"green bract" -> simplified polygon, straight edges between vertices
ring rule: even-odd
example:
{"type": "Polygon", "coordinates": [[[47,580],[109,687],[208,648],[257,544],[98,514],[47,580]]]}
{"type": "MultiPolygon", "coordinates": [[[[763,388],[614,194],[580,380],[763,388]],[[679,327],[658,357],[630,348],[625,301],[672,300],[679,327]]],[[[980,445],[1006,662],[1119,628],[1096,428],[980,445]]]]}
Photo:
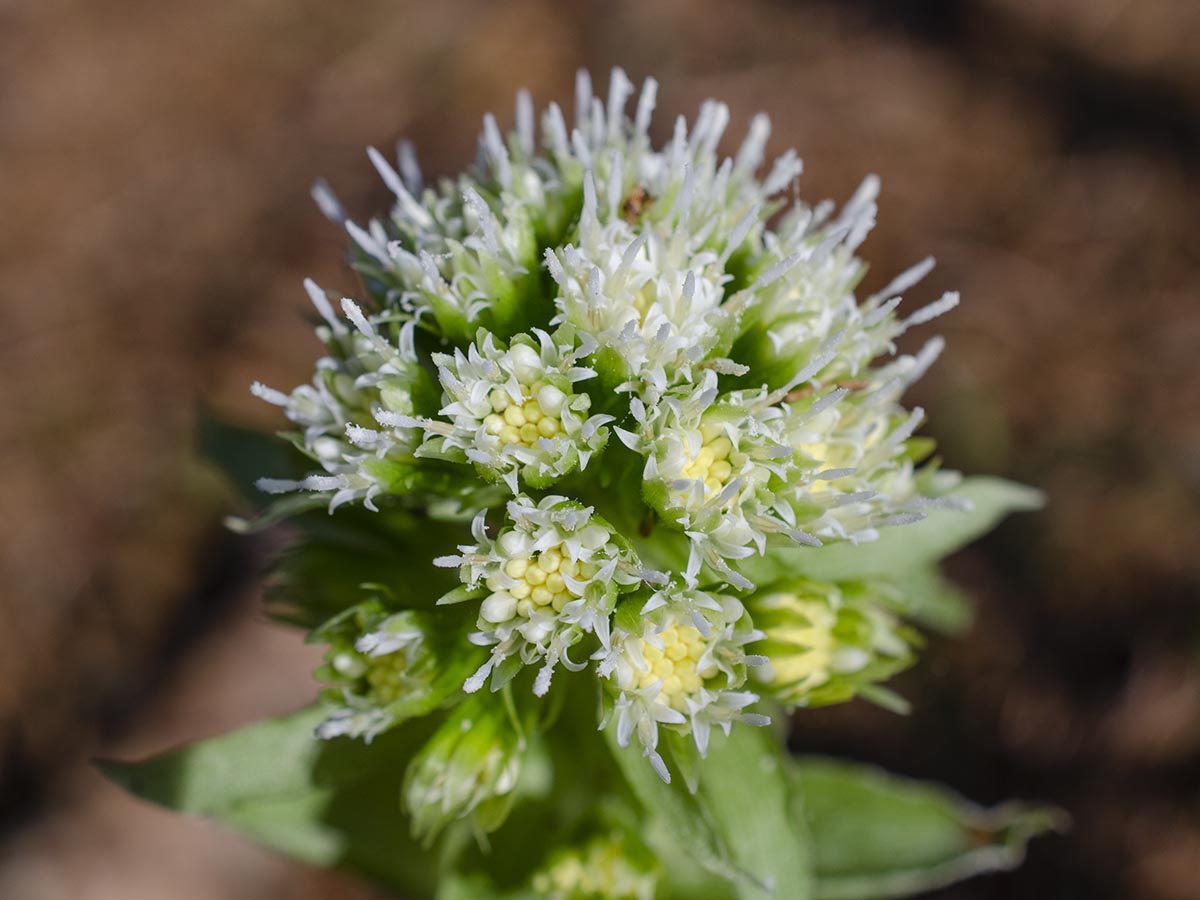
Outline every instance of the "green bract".
{"type": "MultiPolygon", "coordinates": [[[[953,293],[902,317],[899,298],[931,268],[924,260],[872,295],[855,295],[866,266],[855,254],[875,222],[878,181],[871,176],[841,211],[795,199],[800,162],[791,150],[764,166],[769,123],[760,115],[732,157],[720,151],[730,112],[712,100],[657,148],[649,133],[657,86],[647,79],[631,111],[632,83],[617,69],[603,102],[581,75],[573,123],[552,103],[536,128],[528,95],[519,96],[515,130],[506,136],[486,118],[479,163],[464,175],[427,185],[406,145],[394,166],[373,149],[370,158],[397,199],[389,214],[356,226],[324,186],[315,194],[324,211],[349,233],[364,296],[337,304],[309,281],[326,351],[310,383],[286,393],[255,384],[254,393],[285,410],[304,467],[259,481],[266,493],[311,495],[278,499],[263,521],[292,517],[303,537],[282,560],[271,598],[329,648],[318,677],[326,686],[321,709],[280,727],[291,743],[302,726],[326,742],[296,756],[314,777],[295,779],[294,832],[242,826],[288,848],[318,846],[316,833],[345,850],[344,859],[426,897],[429,891],[360,852],[365,826],[346,814],[377,779],[425,843],[441,839],[439,897],[583,898],[852,896],[871,879],[839,870],[836,891],[814,865],[841,848],[808,836],[842,813],[830,798],[811,822],[770,721],[773,713],[865,696],[891,706],[902,702],[878,684],[911,663],[920,640],[912,624],[962,622],[961,602],[936,573],[937,559],[1036,497],[1003,482],[964,482],[931,459],[932,442],[913,435],[924,415],[901,400],[942,348],[936,336],[914,355],[896,355],[895,338],[956,305],[953,293]],[[362,769],[328,783],[321,774],[347,751],[362,769]]],[[[269,744],[276,730],[256,742],[214,744],[213,755],[269,744]]],[[[958,848],[958,819],[941,837],[958,848]]],[[[1010,865],[1020,847],[987,858],[1010,865]]],[[[246,800],[268,818],[272,800],[246,800]]],[[[936,883],[917,870],[903,884],[936,883]]]]}

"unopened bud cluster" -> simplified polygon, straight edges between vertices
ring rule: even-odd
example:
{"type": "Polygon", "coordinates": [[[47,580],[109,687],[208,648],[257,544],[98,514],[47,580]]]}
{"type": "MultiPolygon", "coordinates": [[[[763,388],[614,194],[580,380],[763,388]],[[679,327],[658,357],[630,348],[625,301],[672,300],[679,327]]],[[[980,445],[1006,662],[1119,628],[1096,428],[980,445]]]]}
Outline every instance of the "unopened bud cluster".
{"type": "Polygon", "coordinates": [[[544,900],[654,900],[658,879],[646,852],[641,848],[630,848],[621,835],[595,837],[583,847],[565,849],[556,853],[547,866],[533,876],[532,885],[536,895],[544,900]]]}

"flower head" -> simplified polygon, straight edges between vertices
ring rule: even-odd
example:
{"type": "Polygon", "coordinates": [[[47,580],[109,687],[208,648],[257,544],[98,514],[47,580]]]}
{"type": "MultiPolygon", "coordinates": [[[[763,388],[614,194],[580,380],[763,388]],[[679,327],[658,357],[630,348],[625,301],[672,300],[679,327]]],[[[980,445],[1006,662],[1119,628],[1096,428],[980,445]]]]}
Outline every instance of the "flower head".
{"type": "Polygon", "coordinates": [[[437,708],[458,688],[464,671],[479,663],[454,647],[455,639],[465,633],[459,615],[430,613],[411,610],[390,613],[376,597],[346,609],[314,631],[311,639],[329,644],[323,665],[316,671],[317,678],[329,685],[324,698],[337,705],[327,720],[318,727],[317,736],[324,739],[340,736],[360,737],[369,741],[380,733],[404,721],[437,708]]]}
{"type": "Polygon", "coordinates": [[[633,553],[607,522],[594,514],[592,509],[553,494],[536,503],[522,495],[507,504],[508,522],[493,541],[487,534],[483,517],[476,518],[474,533],[479,543],[460,547],[461,555],[437,560],[439,565],[458,566],[464,586],[482,599],[474,642],[492,647],[490,659],[466,683],[467,692],[478,690],[491,674],[494,690],[503,685],[523,663],[543,662],[534,691],[542,695],[548,689],[553,668],[560,662],[576,671],[587,664],[572,662],[566,651],[589,633],[607,648],[610,638],[610,617],[618,595],[638,585],[644,579],[633,553]]]}
{"type": "Polygon", "coordinates": [[[911,664],[916,635],[902,624],[874,592],[863,586],[844,586],[799,580],[767,588],[747,601],[765,636],[754,648],[765,657],[765,664],[756,671],[756,679],[766,691],[789,706],[819,706],[849,700],[867,685],[885,679],[911,664]]]}
{"type": "Polygon", "coordinates": [[[268,493],[311,491],[330,494],[330,510],[357,499],[373,510],[379,496],[409,496],[423,499],[428,505],[457,505],[480,493],[475,486],[424,465],[416,458],[422,432],[414,425],[379,430],[380,421],[409,420],[435,408],[436,386],[418,360],[410,330],[394,328],[386,316],[368,318],[352,300],[343,300],[342,307],[353,328],[335,316],[323,292],[310,280],[305,286],[326,323],[317,329],[331,354],[319,360],[312,382],[285,394],[256,382],[252,387],[254,395],[283,408],[288,418],[302,429],[295,439],[297,446],[323,470],[298,481],[272,478],[259,479],[258,486],[268,493]],[[384,329],[397,334],[397,344],[385,338],[384,329]]]}
{"type": "Polygon", "coordinates": [[[535,330],[533,338],[520,334],[505,350],[485,331],[465,352],[456,349],[453,354],[433,353],[432,360],[437,365],[445,403],[439,413],[450,421],[430,419],[416,420],[407,416],[386,417],[403,429],[418,425],[428,436],[416,455],[475,464],[481,475],[490,480],[503,479],[516,494],[519,479],[532,488],[543,489],[577,468],[585,468],[592,455],[603,449],[609,433],[604,426],[613,416],[588,414],[592,398],[575,390],[575,383],[594,377],[594,371],[574,364],[589,348],[574,349],[569,341],[557,344],[545,331],[535,330]]]}
{"type": "MultiPolygon", "coordinates": [[[[434,564],[458,569],[461,585],[440,600],[475,623],[446,646],[428,605],[382,623],[358,621],[329,663],[344,704],[326,731],[368,736],[396,719],[398,698],[453,679],[475,722],[495,706],[476,693],[486,682],[497,692],[529,666],[534,695],[546,695],[557,665],[601,679],[622,745],[635,734],[653,766],[669,777],[657,744],[661,729],[691,740],[703,755],[712,728],[766,721],[751,710],[760,689],[794,707],[845,698],[908,660],[911,640],[892,612],[857,586],[754,585],[752,557],[842,541],[866,544],[938,504],[956,476],[922,463],[933,448],[914,434],[924,413],[904,406],[903,393],[934,361],[942,343],[935,337],[914,355],[895,355],[897,337],[956,305],[954,293],[901,317],[901,298],[932,265],[924,260],[869,297],[855,293],[867,267],[858,252],[875,222],[878,179],[869,176],[842,210],[798,199],[799,158],[790,150],[767,164],[768,121],[759,115],[732,157],[719,150],[731,116],[724,104],[708,101],[691,124],[681,117],[661,147],[649,136],[658,85],[648,79],[639,90],[617,69],[602,99],[581,73],[573,118],[552,103],[538,120],[527,93],[518,97],[515,130],[505,136],[493,116],[485,118],[478,163],[458,177],[427,185],[407,144],[393,164],[373,149],[368,155],[396,199],[387,214],[357,226],[324,186],[315,192],[322,209],[347,230],[368,297],[334,312],[324,293],[310,285],[328,352],[311,382],[288,395],[258,386],[255,393],[281,406],[300,431],[295,442],[318,468],[302,480],[263,480],[267,491],[311,490],[329,496],[330,504],[401,505],[414,515],[473,521],[469,540],[428,552],[434,564]],[[765,661],[751,691],[746,669],[765,661]],[[393,634],[373,645],[367,634],[393,634]]],[[[488,769],[491,797],[514,755],[490,756],[462,735],[441,732],[408,792],[426,828],[476,806],[463,759],[488,769]]]]}
{"type": "Polygon", "coordinates": [[[765,717],[744,712],[759,696],[745,689],[747,665],[760,661],[745,654],[745,645],[764,636],[754,629],[740,602],[735,597],[670,587],[643,601],[632,597],[619,617],[613,645],[598,667],[616,698],[614,707],[618,743],[625,747],[635,733],[647,757],[664,780],[671,780],[665,764],[657,749],[660,725],[692,737],[701,755],[705,754],[713,725],[727,733],[735,720],[758,725],[768,722],[765,717]]]}
{"type": "Polygon", "coordinates": [[[753,586],[727,563],[765,550],[768,534],[782,534],[804,543],[817,542],[798,528],[788,493],[798,478],[793,449],[787,444],[784,429],[785,410],[772,404],[772,397],[763,390],[719,394],[716,374],[710,372],[695,388],[672,391],[644,420],[637,434],[621,433],[622,440],[645,455],[643,474],[645,500],[669,523],[685,531],[692,545],[685,577],[694,585],[701,565],[708,564],[740,589],[753,586]]]}

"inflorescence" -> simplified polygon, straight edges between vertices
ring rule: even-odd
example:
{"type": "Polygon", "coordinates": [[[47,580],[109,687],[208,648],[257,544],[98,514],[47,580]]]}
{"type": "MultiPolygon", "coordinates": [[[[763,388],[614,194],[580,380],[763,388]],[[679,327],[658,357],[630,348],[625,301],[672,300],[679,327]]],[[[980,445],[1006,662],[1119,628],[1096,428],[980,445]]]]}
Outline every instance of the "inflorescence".
{"type": "MultiPolygon", "coordinates": [[[[308,281],[326,351],[309,383],[287,394],[255,384],[255,394],[283,409],[313,470],[300,481],[261,480],[268,493],[316,492],[330,505],[399,506],[440,521],[470,521],[470,537],[429,563],[457,571],[462,585],[440,601],[468,611],[465,628],[448,640],[429,609],[393,609],[378,597],[318,633],[332,648],[322,676],[339,708],[320,734],[371,737],[418,710],[469,703],[468,724],[430,744],[411,773],[405,792],[416,814],[433,803],[427,830],[513,790],[524,734],[484,746],[479,735],[505,731],[481,690],[501,691],[528,669],[532,693],[547,695],[555,671],[590,672],[603,696],[601,728],[611,721],[622,746],[635,737],[663,780],[671,775],[658,747],[661,730],[690,738],[703,756],[712,728],[765,724],[764,701],[790,708],[842,700],[909,663],[913,642],[882,590],[801,581],[756,585],[746,563],[787,547],[873,541],[883,528],[917,520],[953,485],[955,476],[926,463],[930,442],[913,436],[923,412],[902,406],[901,395],[939,355],[937,337],[913,355],[896,355],[898,335],[956,305],[954,293],[901,317],[899,297],[932,267],[926,259],[866,298],[854,293],[866,269],[856,253],[875,221],[878,180],[870,176],[841,211],[795,199],[801,162],[791,150],[764,166],[770,124],[759,114],[733,157],[719,152],[730,112],[709,100],[691,126],[681,117],[658,149],[650,139],[657,84],[647,78],[630,110],[635,86],[617,69],[603,100],[581,74],[573,123],[552,103],[537,127],[529,95],[518,96],[515,131],[504,136],[492,116],[485,118],[478,164],[460,177],[425,183],[406,144],[395,166],[373,149],[370,158],[396,199],[390,213],[359,227],[324,186],[315,193],[324,211],[348,231],[366,297],[336,304],[308,281]]],[[[585,857],[561,861],[541,877],[557,890],[604,866],[595,847],[585,857]]]]}

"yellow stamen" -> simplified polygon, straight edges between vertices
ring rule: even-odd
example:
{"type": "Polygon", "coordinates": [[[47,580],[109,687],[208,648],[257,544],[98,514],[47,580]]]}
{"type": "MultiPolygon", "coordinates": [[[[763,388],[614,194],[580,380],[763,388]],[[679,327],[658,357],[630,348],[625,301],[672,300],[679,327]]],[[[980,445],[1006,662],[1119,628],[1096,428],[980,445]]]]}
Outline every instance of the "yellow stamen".
{"type": "Polygon", "coordinates": [[[737,456],[732,443],[726,435],[714,429],[708,429],[702,434],[705,442],[696,454],[684,466],[681,473],[683,478],[692,481],[699,481],[704,485],[706,499],[721,492],[728,483],[734,472],[732,458],[737,456]]]}
{"type": "Polygon", "coordinates": [[[565,578],[579,578],[581,565],[566,556],[565,548],[560,545],[544,551],[531,558],[510,559],[503,567],[504,574],[517,582],[514,587],[505,588],[500,578],[493,576],[485,582],[492,594],[484,600],[483,617],[492,622],[493,611],[500,615],[506,615],[510,609],[517,615],[527,618],[540,609],[551,608],[556,612],[561,612],[565,605],[580,596],[567,585],[565,578]],[[504,597],[511,597],[517,601],[513,608],[504,597]]]}
{"type": "Polygon", "coordinates": [[[524,396],[519,403],[514,403],[505,389],[493,388],[488,399],[494,412],[484,418],[484,427],[489,433],[497,436],[503,445],[515,444],[532,448],[543,438],[552,438],[563,430],[559,416],[544,408],[539,396],[544,396],[558,406],[557,412],[561,413],[561,393],[555,389],[546,390],[546,385],[538,384],[528,388],[530,396],[524,396]]]}
{"type": "Polygon", "coordinates": [[[658,681],[662,682],[659,697],[662,701],[679,711],[686,711],[686,700],[701,688],[704,679],[716,675],[716,668],[709,663],[702,672],[698,667],[706,649],[706,643],[699,630],[690,625],[678,624],[669,627],[658,635],[664,650],[644,638],[641,642],[641,651],[648,668],[637,673],[636,687],[646,688],[658,681]]]}

